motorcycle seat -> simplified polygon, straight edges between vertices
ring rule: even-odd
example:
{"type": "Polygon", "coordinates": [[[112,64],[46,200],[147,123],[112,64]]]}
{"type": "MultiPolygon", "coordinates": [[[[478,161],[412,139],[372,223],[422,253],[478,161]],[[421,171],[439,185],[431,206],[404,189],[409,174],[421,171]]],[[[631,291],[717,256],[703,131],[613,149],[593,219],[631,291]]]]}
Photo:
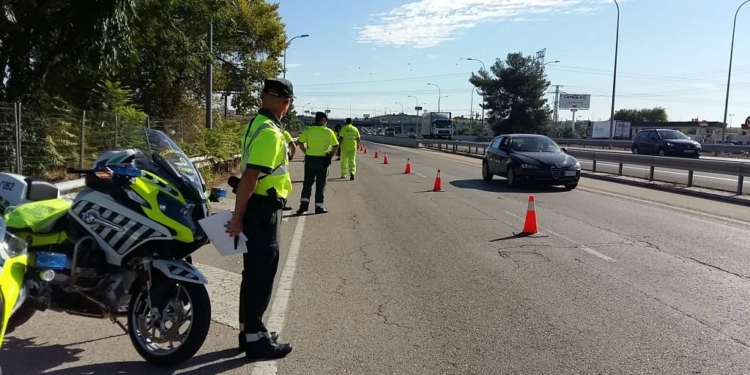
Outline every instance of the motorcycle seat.
{"type": "Polygon", "coordinates": [[[6,215],[6,219],[7,227],[16,230],[29,230],[34,233],[42,234],[49,233],[56,229],[59,223],[65,219],[71,206],[71,202],[65,199],[59,198],[23,204],[15,208],[6,215]]]}

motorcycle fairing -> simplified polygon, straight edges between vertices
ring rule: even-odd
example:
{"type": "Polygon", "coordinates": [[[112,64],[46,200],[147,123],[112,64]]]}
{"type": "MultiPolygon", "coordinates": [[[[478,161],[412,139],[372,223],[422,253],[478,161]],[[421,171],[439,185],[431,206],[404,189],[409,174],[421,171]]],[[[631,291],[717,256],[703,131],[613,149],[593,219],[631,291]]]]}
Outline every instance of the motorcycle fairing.
{"type": "Polygon", "coordinates": [[[1,317],[0,338],[0,346],[2,345],[2,341],[6,332],[7,324],[17,304],[23,282],[26,267],[28,260],[28,255],[25,254],[7,259],[0,258],[0,287],[0,291],[3,300],[1,317]]]}
{"type": "Polygon", "coordinates": [[[194,229],[186,217],[188,203],[180,191],[167,181],[154,174],[147,171],[142,171],[142,176],[134,179],[130,187],[138,196],[146,201],[147,205],[142,205],[143,211],[148,218],[172,230],[173,232],[172,239],[191,244],[194,240],[194,229]]]}

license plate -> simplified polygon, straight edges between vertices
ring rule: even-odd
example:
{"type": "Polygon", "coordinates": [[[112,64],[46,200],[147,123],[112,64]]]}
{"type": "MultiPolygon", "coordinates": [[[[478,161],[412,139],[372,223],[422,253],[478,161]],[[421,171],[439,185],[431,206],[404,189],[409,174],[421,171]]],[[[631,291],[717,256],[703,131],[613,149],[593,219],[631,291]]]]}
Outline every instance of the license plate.
{"type": "Polygon", "coordinates": [[[684,150],[685,153],[693,153],[696,151],[694,150],[684,150]]]}
{"type": "Polygon", "coordinates": [[[570,177],[576,176],[576,171],[565,171],[563,176],[570,177]]]}

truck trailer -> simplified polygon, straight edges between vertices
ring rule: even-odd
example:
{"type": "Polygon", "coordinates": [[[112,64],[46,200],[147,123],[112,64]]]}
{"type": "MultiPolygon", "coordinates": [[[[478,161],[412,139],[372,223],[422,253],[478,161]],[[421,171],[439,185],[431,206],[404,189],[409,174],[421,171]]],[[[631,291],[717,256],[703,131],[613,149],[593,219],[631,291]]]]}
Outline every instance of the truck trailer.
{"type": "Polygon", "coordinates": [[[453,128],[451,112],[425,112],[420,119],[420,133],[423,138],[427,139],[434,138],[453,139],[453,128]]]}

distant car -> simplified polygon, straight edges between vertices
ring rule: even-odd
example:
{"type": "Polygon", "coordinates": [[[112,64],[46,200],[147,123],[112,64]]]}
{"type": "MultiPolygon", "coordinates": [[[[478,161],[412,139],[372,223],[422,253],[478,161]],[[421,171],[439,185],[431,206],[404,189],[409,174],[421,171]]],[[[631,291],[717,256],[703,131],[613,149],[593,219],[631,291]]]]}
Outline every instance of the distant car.
{"type": "Polygon", "coordinates": [[[580,178],[581,166],[577,159],[570,155],[550,138],[543,135],[529,134],[509,134],[495,137],[491,142],[485,153],[482,164],[482,176],[485,181],[489,181],[496,175],[505,177],[510,187],[515,187],[521,182],[528,182],[553,186],[561,185],[569,190],[576,189],[580,178]]]}
{"type": "Polygon", "coordinates": [[[701,144],[692,140],[683,133],[677,130],[671,129],[643,129],[635,135],[631,148],[633,154],[650,154],[662,156],[683,156],[699,158],[702,150],[701,144]]]}

